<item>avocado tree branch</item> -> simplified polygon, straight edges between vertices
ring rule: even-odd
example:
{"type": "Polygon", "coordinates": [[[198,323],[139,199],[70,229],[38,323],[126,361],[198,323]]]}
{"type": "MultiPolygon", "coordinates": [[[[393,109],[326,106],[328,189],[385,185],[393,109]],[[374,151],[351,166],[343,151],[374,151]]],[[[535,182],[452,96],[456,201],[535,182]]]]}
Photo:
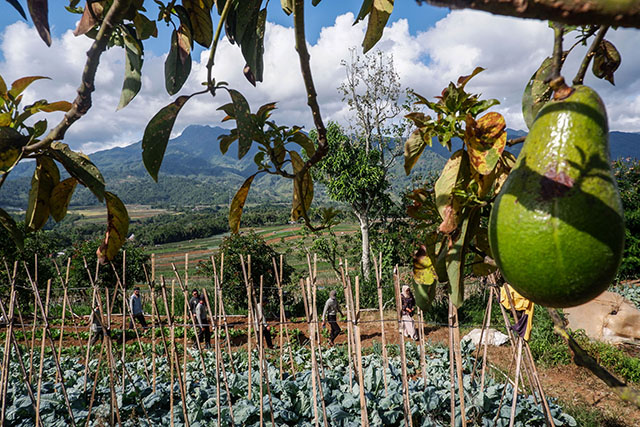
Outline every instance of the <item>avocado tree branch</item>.
{"type": "Polygon", "coordinates": [[[640,391],[633,388],[622,382],[610,373],[603,367],[577,343],[566,328],[564,322],[557,310],[550,308],[546,308],[554,323],[554,331],[565,339],[573,353],[573,357],[574,363],[587,369],[604,382],[616,394],[623,400],[640,407],[640,391]]]}
{"type": "Polygon", "coordinates": [[[213,96],[215,94],[214,92],[215,88],[212,84],[212,67],[213,69],[215,55],[220,37],[221,31],[228,14],[231,7],[232,1],[227,1],[224,6],[214,35],[213,42],[206,67],[207,69],[207,85],[213,96]]]}
{"type": "Polygon", "coordinates": [[[603,24],[600,28],[587,53],[586,54],[574,79],[573,80],[573,85],[579,85],[583,84],[584,78],[589,65],[598,47],[604,38],[605,35],[609,28],[609,26],[604,26],[603,24]]]}
{"type": "Polygon", "coordinates": [[[54,128],[41,140],[37,143],[25,146],[22,150],[26,153],[31,153],[48,147],[52,142],[63,139],[66,132],[71,125],[87,113],[92,105],[92,100],[91,95],[95,88],[95,77],[100,60],[100,57],[105,50],[115,27],[120,18],[120,14],[129,7],[130,0],[114,0],[104,19],[93,44],[87,52],[87,58],[81,79],[81,83],[77,91],[77,96],[73,102],[72,107],[65,115],[58,125],[54,128]]]}
{"type": "Polygon", "coordinates": [[[480,1],[473,0],[415,0],[419,4],[425,3],[435,6],[453,9],[472,9],[484,11],[495,14],[526,18],[557,21],[572,25],[606,25],[622,27],[640,28],[640,0],[627,0],[623,1],[601,0],[487,0],[480,1]]]}
{"type": "Polygon", "coordinates": [[[314,155],[309,158],[302,169],[299,173],[304,174],[312,166],[317,163],[325,156],[328,151],[327,132],[321,116],[320,108],[317,99],[317,95],[312,76],[310,64],[310,56],[307,49],[305,33],[304,8],[304,0],[295,0],[294,7],[294,25],[296,48],[300,61],[301,71],[307,94],[307,103],[311,110],[313,118],[318,134],[318,146],[314,155]]]}

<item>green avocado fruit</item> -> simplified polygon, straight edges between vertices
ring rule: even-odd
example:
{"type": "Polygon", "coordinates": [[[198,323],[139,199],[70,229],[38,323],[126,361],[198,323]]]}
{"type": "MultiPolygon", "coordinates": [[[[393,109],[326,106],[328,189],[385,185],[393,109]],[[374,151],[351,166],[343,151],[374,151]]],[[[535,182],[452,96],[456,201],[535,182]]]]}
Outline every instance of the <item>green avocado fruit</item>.
{"type": "Polygon", "coordinates": [[[432,301],[435,297],[436,287],[436,282],[430,285],[425,285],[417,283],[413,283],[414,296],[417,306],[424,312],[428,312],[431,308],[432,301]]]}
{"type": "Polygon", "coordinates": [[[585,86],[575,86],[567,98],[548,102],[538,113],[515,165],[494,203],[489,222],[489,241],[492,254],[506,281],[522,295],[539,305],[555,307],[569,307],[583,304],[605,291],[614,278],[621,260],[624,244],[623,209],[609,157],[607,116],[603,102],[594,90],[585,86]]]}

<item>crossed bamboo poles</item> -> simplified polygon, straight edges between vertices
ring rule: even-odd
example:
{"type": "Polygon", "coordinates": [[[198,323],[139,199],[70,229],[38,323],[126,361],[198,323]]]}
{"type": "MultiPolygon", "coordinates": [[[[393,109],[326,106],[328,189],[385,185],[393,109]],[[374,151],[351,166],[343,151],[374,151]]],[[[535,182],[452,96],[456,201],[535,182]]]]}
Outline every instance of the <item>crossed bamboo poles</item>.
{"type": "MultiPolygon", "coordinates": [[[[32,275],[25,262],[24,266],[34,295],[35,306],[28,371],[23,362],[21,349],[15,336],[14,318],[23,316],[17,309],[15,283],[19,263],[14,263],[13,274],[5,261],[5,268],[10,285],[9,309],[0,298],[1,313],[9,322],[0,378],[1,405],[0,426],[4,422],[9,366],[10,349],[14,347],[36,417],[36,425],[43,425],[39,413],[43,364],[47,340],[56,366],[56,379],[60,384],[72,426],[75,421],[66,391],[60,362],[67,309],[70,313],[76,338],[80,338],[76,315],[73,311],[68,288],[70,263],[67,263],[65,276],[54,260],[58,279],[63,290],[61,327],[57,350],[48,321],[51,279],[47,283],[44,305],[38,288],[37,266],[32,275]],[[38,315],[44,324],[40,345],[37,394],[33,391],[35,332],[38,315]]],[[[170,360],[171,422],[173,426],[174,379],[178,382],[184,424],[190,426],[186,402],[187,325],[194,329],[198,364],[204,375],[209,375],[203,355],[203,346],[198,337],[194,314],[188,304],[188,253],[185,257],[185,272],[183,278],[172,262],[175,277],[171,285],[171,299],[169,299],[165,278],[161,277],[159,291],[164,308],[165,323],[160,313],[155,276],[155,259],[153,255],[151,277],[143,265],[152,301],[152,328],[151,375],[148,369],[147,358],[138,329],[134,328],[138,353],[143,362],[145,379],[155,392],[156,380],[156,351],[157,337],[155,331],[158,325],[164,355],[170,360]],[[176,342],[174,306],[176,281],[185,300],[183,315],[184,326],[183,359],[181,365],[176,342]],[[170,336],[166,336],[163,323],[167,324],[170,336]]],[[[118,292],[122,295],[122,351],[119,355],[113,352],[111,336],[105,334],[93,375],[88,414],[85,426],[89,424],[94,403],[96,386],[106,353],[111,398],[110,415],[112,424],[121,423],[116,396],[116,385],[124,391],[127,380],[136,388],[126,365],[126,319],[136,324],[126,302],[126,252],[123,257],[122,276],[111,263],[117,284],[113,290],[99,288],[96,284],[100,265],[93,275],[84,259],[84,265],[92,290],[92,307],[98,308],[101,323],[110,331],[113,310],[118,292]],[[117,362],[121,367],[121,373],[116,370],[117,362]]],[[[309,334],[315,425],[330,425],[324,400],[324,374],[317,306],[317,258],[307,254],[308,277],[300,282],[309,334]]],[[[270,406],[272,401],[267,359],[264,350],[262,320],[256,314],[256,307],[263,304],[263,277],[259,278],[259,287],[253,283],[250,257],[241,257],[244,279],[248,297],[247,338],[249,365],[248,396],[250,400],[255,376],[251,373],[252,341],[256,342],[258,348],[260,421],[264,422],[263,396],[266,392],[270,406]]],[[[227,356],[231,370],[236,373],[227,318],[222,296],[224,259],[221,254],[219,268],[213,255],[211,261],[215,294],[210,298],[205,288],[203,294],[213,329],[216,385],[223,382],[229,408],[229,422],[233,426],[233,407],[220,334],[224,327],[227,356]]],[[[346,311],[349,382],[364,385],[360,328],[360,280],[355,276],[355,293],[346,261],[340,263],[339,276],[345,298],[346,311]]],[[[548,421],[551,415],[527,343],[510,334],[516,368],[512,406],[512,422],[519,385],[523,378],[521,370],[523,348],[525,352],[524,366],[529,387],[537,402],[541,403],[548,421]]],[[[454,425],[456,413],[455,389],[457,384],[462,425],[466,426],[462,366],[457,310],[450,306],[451,421],[454,425]]],[[[273,258],[273,267],[280,303],[279,327],[280,379],[285,374],[284,359],[290,361],[290,375],[296,376],[287,320],[284,308],[282,279],[283,259],[280,255],[279,263],[273,258]]],[[[374,261],[382,337],[383,379],[386,394],[388,392],[388,360],[382,292],[382,255],[374,261]]],[[[407,376],[404,337],[400,333],[400,355],[405,426],[413,426],[407,376]]],[[[421,372],[426,384],[427,378],[424,324],[423,314],[419,312],[418,329],[421,372]]],[[[396,267],[393,278],[398,320],[401,326],[400,299],[400,277],[396,267]]],[[[86,345],[84,377],[85,393],[90,369],[89,362],[91,355],[91,332],[86,345]]],[[[368,426],[366,395],[360,386],[361,425],[368,426]]],[[[490,288],[489,299],[481,336],[489,326],[494,289],[490,288]]],[[[483,349],[480,383],[484,387],[486,360],[486,343],[477,349],[483,349]]],[[[149,417],[138,393],[138,404],[148,422],[149,417]]],[[[504,320],[508,330],[511,326],[507,314],[501,305],[504,320]]],[[[217,398],[220,403],[221,388],[217,386],[217,398]]],[[[273,424],[273,408],[268,413],[273,424]]],[[[473,381],[476,370],[475,364],[471,375],[473,381]]],[[[218,405],[218,420],[223,416],[218,405]]],[[[24,322],[20,321],[25,337],[24,322]]]]}

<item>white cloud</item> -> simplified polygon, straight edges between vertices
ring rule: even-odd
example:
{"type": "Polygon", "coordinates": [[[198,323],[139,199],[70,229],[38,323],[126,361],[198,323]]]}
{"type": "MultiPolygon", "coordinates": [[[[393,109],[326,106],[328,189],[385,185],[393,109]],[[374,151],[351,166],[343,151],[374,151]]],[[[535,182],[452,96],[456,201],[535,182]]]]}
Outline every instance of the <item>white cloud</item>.
{"type": "MultiPolygon", "coordinates": [[[[502,101],[496,109],[505,115],[509,128],[524,128],[520,104],[521,95],[528,79],[551,50],[552,33],[545,22],[500,17],[473,11],[454,11],[430,28],[410,28],[408,21],[400,19],[387,28],[377,48],[392,54],[402,84],[430,98],[438,94],[449,82],[479,66],[487,69],[470,82],[470,90],[502,101]]],[[[129,106],[116,113],[123,78],[124,51],[113,47],[101,57],[92,108],[87,115],[68,130],[66,141],[74,147],[89,152],[117,145],[124,145],[141,139],[145,125],[158,110],[171,101],[164,88],[164,57],[147,50],[145,54],[142,90],[129,106]]],[[[265,63],[264,82],[253,88],[241,73],[244,62],[240,50],[223,39],[219,44],[214,76],[245,94],[253,109],[267,102],[278,101],[278,108],[273,117],[281,124],[312,126],[311,114],[307,106],[299,62],[294,46],[293,29],[268,22],[265,43],[265,63]]],[[[87,37],[76,38],[68,30],[47,49],[33,28],[20,21],[2,29],[0,46],[3,60],[0,64],[0,73],[7,82],[28,75],[45,75],[53,80],[35,82],[25,94],[25,103],[44,98],[51,100],[74,100],[90,41],[87,37]]],[[[325,120],[345,121],[349,113],[336,90],[345,75],[339,61],[348,57],[349,48],[360,45],[364,35],[364,24],[352,25],[354,17],[350,13],[336,17],[331,25],[323,28],[316,43],[309,46],[315,83],[325,120]]],[[[623,63],[616,75],[616,87],[588,75],[586,82],[597,89],[607,104],[612,130],[640,131],[640,75],[636,71],[640,65],[640,57],[632,55],[640,41],[640,31],[619,30],[607,36],[622,51],[623,63]]],[[[191,99],[180,114],[174,129],[175,135],[190,123],[219,125],[223,114],[215,109],[229,101],[228,95],[221,90],[214,99],[207,95],[191,99]]],[[[206,77],[207,51],[194,59],[192,74],[181,93],[190,93],[201,89],[206,77]]],[[[566,67],[569,79],[573,76],[584,48],[578,47],[566,67]]],[[[51,126],[61,118],[60,113],[47,116],[51,126]]],[[[573,41],[568,36],[567,45],[573,41]]]]}

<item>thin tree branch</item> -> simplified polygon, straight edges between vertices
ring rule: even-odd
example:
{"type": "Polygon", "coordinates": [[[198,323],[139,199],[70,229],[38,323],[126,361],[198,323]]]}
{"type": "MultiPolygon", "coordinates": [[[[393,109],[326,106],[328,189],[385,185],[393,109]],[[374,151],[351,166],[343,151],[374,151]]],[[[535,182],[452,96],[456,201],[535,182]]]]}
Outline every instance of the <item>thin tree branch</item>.
{"type": "Polygon", "coordinates": [[[617,1],[605,0],[487,0],[480,1],[472,0],[415,0],[419,4],[425,3],[430,5],[455,9],[473,9],[485,11],[495,14],[526,18],[557,21],[572,25],[606,25],[635,28],[640,28],[640,0],[617,1]]]}
{"type": "Polygon", "coordinates": [[[589,65],[598,47],[604,38],[605,35],[609,28],[609,26],[604,26],[603,24],[600,28],[587,53],[586,54],[574,79],[573,80],[573,85],[579,85],[583,84],[584,78],[589,65]]]}
{"type": "Polygon", "coordinates": [[[563,38],[565,29],[563,24],[553,23],[554,35],[553,62],[551,80],[558,78],[561,74],[560,72],[562,67],[563,61],[563,38]]]}
{"type": "Polygon", "coordinates": [[[212,85],[212,68],[214,64],[215,53],[216,53],[218,43],[220,38],[221,30],[231,7],[232,1],[227,1],[224,6],[214,36],[212,46],[210,52],[209,58],[206,66],[207,68],[207,84],[213,96],[215,88],[212,85]]]}
{"type": "Polygon", "coordinates": [[[95,88],[95,77],[102,53],[106,50],[107,45],[117,22],[120,18],[120,14],[129,6],[131,0],[115,0],[107,13],[93,44],[87,52],[87,58],[83,72],[80,85],[77,91],[78,94],[73,103],[71,108],[65,115],[59,124],[47,134],[47,136],[37,143],[26,146],[22,149],[26,153],[31,153],[41,149],[46,148],[54,141],[63,139],[66,132],[71,125],[87,113],[92,105],[92,100],[91,95],[95,88]]]}
{"type": "Polygon", "coordinates": [[[307,49],[305,32],[304,9],[304,0],[295,0],[294,7],[294,28],[296,44],[296,48],[300,61],[301,71],[307,94],[307,103],[311,110],[313,118],[318,134],[318,146],[316,151],[312,157],[307,161],[299,173],[302,175],[312,166],[317,163],[325,156],[328,151],[327,132],[322,119],[320,109],[317,100],[317,93],[313,81],[310,64],[310,56],[307,49]]]}
{"type": "Polygon", "coordinates": [[[522,136],[520,137],[507,140],[506,145],[509,146],[518,145],[516,144],[522,143],[526,140],[526,136],[522,136]]]}

